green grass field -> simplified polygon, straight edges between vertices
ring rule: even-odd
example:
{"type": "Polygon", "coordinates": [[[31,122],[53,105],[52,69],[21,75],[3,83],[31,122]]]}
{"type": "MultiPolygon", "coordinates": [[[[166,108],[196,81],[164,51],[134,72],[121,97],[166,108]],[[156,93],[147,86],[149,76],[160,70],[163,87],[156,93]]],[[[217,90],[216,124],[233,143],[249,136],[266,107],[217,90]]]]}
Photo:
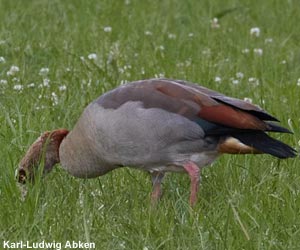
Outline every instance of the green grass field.
{"type": "Polygon", "coordinates": [[[300,250],[300,171],[298,158],[280,161],[270,156],[222,156],[213,166],[204,170],[198,202],[194,210],[188,206],[189,188],[189,175],[169,174],[164,183],[164,196],[156,208],[150,206],[151,181],[147,173],[126,168],[112,172],[97,179],[83,180],[70,176],[58,166],[45,178],[40,180],[33,186],[28,185],[28,196],[22,201],[14,176],[19,161],[28,147],[43,131],[58,128],[72,128],[85,106],[101,94],[125,82],[162,76],[193,81],[231,96],[250,99],[280,119],[282,124],[293,131],[294,135],[273,135],[299,150],[300,134],[299,102],[300,92],[300,6],[297,0],[282,1],[278,0],[255,1],[221,0],[202,1],[190,0],[143,1],[139,0],[100,1],[18,0],[0,0],[0,167],[0,249],[4,249],[3,241],[58,242],[75,241],[94,242],[97,249],[138,249],[142,250],[163,249],[267,249],[300,250]],[[218,17],[218,23],[212,21],[214,17],[218,17]]]}

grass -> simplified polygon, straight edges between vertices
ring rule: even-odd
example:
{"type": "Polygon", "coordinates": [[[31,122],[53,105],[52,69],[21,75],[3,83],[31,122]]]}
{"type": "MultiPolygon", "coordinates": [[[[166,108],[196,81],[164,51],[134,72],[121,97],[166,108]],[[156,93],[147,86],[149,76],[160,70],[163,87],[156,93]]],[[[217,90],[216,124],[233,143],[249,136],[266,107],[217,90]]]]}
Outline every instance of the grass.
{"type": "Polygon", "coordinates": [[[0,187],[0,245],[5,239],[15,243],[20,240],[34,242],[48,241],[65,242],[69,240],[95,242],[97,249],[300,249],[300,172],[298,159],[280,161],[269,156],[223,156],[210,168],[204,169],[198,205],[193,209],[188,206],[189,180],[187,175],[169,174],[164,183],[164,197],[157,207],[151,209],[149,194],[151,190],[150,177],[145,173],[129,169],[117,170],[97,179],[87,180],[75,179],[58,167],[35,186],[30,186],[26,199],[22,201],[14,177],[14,173],[19,161],[28,147],[42,131],[63,127],[71,129],[86,105],[98,96],[123,82],[160,76],[193,81],[232,96],[243,98],[247,97],[279,118],[283,124],[294,131],[294,135],[275,136],[299,149],[300,136],[299,101],[300,92],[299,5],[297,0],[281,1],[277,0],[255,1],[220,0],[202,1],[140,1],[136,0],[116,1],[58,1],[34,0],[30,1],[0,0],[0,68],[0,138],[1,142],[0,187]],[[260,27],[260,37],[249,35],[252,27],[260,27]],[[215,16],[219,17],[220,28],[212,28],[211,21],[215,16]],[[18,66],[19,71],[7,76],[13,65],[18,66]],[[259,48],[263,50],[261,57],[253,51],[259,48]],[[97,55],[96,60],[87,58],[92,52],[97,55]],[[48,68],[50,72],[40,72],[41,68],[48,68]],[[216,77],[220,77],[222,82],[215,82],[216,77]]]}

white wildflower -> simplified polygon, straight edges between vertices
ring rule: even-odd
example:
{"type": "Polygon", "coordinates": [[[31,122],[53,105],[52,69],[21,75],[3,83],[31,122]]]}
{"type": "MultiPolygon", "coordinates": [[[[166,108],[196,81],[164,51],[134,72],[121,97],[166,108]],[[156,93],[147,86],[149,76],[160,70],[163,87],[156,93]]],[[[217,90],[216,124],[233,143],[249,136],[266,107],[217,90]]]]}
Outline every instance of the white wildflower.
{"type": "Polygon", "coordinates": [[[88,55],[88,59],[92,60],[96,60],[97,58],[97,54],[96,53],[92,53],[88,55]]]}
{"type": "Polygon", "coordinates": [[[258,27],[254,27],[250,29],[250,35],[257,37],[261,36],[260,35],[260,28],[258,27]]]}
{"type": "Polygon", "coordinates": [[[241,79],[244,78],[244,74],[241,72],[237,72],[236,75],[236,77],[241,79]]]}
{"type": "Polygon", "coordinates": [[[247,54],[251,51],[247,48],[246,48],[242,50],[242,51],[243,54],[247,54]]]}
{"type": "Polygon", "coordinates": [[[261,56],[263,55],[263,49],[259,48],[255,48],[253,51],[256,55],[261,56]]]}
{"type": "Polygon", "coordinates": [[[272,43],[273,42],[273,38],[266,38],[265,41],[266,45],[268,43],[272,43]]]}
{"type": "Polygon", "coordinates": [[[126,80],[121,80],[120,85],[123,85],[128,83],[130,81],[126,80]]]}
{"type": "Polygon", "coordinates": [[[5,58],[1,56],[0,59],[0,63],[5,63],[6,62],[5,58]]]}
{"type": "Polygon", "coordinates": [[[29,88],[34,88],[35,87],[35,83],[31,83],[26,86],[29,88]]]}
{"type": "Polygon", "coordinates": [[[121,249],[125,249],[126,248],[125,241],[122,241],[119,245],[119,246],[121,249]]]}
{"type": "Polygon", "coordinates": [[[244,100],[245,102],[252,103],[253,102],[251,98],[245,97],[244,100]]]}
{"type": "Polygon", "coordinates": [[[190,67],[192,63],[191,58],[190,58],[185,61],[185,65],[186,67],[190,67]]]}
{"type": "Polygon", "coordinates": [[[240,81],[237,79],[232,79],[232,83],[236,85],[239,84],[240,81]]]}
{"type": "Polygon", "coordinates": [[[168,36],[169,39],[176,39],[176,35],[171,33],[169,33],[168,36]]]}
{"type": "Polygon", "coordinates": [[[217,19],[216,17],[212,19],[211,22],[211,27],[216,29],[219,28],[220,28],[220,26],[218,18],[217,19]]]}
{"type": "Polygon", "coordinates": [[[39,75],[44,76],[46,76],[49,72],[49,68],[44,67],[46,68],[41,68],[39,72],[39,75]]]}
{"type": "Polygon", "coordinates": [[[48,78],[44,78],[46,79],[43,79],[43,86],[45,87],[49,87],[50,86],[49,82],[50,84],[50,80],[48,78]]]}
{"type": "Polygon", "coordinates": [[[164,78],[165,77],[165,73],[161,73],[153,75],[156,77],[154,78],[164,78]]]}
{"type": "Polygon", "coordinates": [[[222,81],[221,77],[217,76],[216,76],[214,80],[215,82],[220,83],[222,81]]]}
{"type": "Polygon", "coordinates": [[[189,33],[188,36],[189,37],[191,38],[194,37],[194,33],[189,33]]]}
{"type": "Polygon", "coordinates": [[[85,60],[84,56],[80,56],[80,60],[82,61],[86,61],[85,60]]]}
{"type": "Polygon", "coordinates": [[[52,92],[51,95],[52,105],[54,106],[58,104],[58,98],[55,92],[52,92]]]}
{"type": "Polygon", "coordinates": [[[249,79],[248,77],[248,82],[254,85],[259,85],[259,80],[254,77],[250,77],[249,79]]]}
{"type": "Polygon", "coordinates": [[[11,80],[14,82],[20,82],[20,79],[16,77],[15,77],[11,80]]]}
{"type": "Polygon", "coordinates": [[[161,45],[159,47],[158,45],[158,49],[162,51],[166,49],[163,47],[165,46],[161,45]]]}
{"type": "Polygon", "coordinates": [[[203,50],[202,53],[203,55],[207,55],[210,56],[211,55],[211,51],[210,48],[207,48],[203,50]]]}
{"type": "Polygon", "coordinates": [[[65,91],[67,89],[66,85],[62,85],[60,86],[59,87],[60,92],[61,91],[65,91]]]}
{"type": "Polygon", "coordinates": [[[8,72],[7,71],[7,76],[12,76],[19,72],[20,71],[18,66],[12,65],[8,72]]]}
{"type": "Polygon", "coordinates": [[[112,32],[112,27],[108,26],[107,26],[103,28],[104,32],[108,33],[112,32]]]}
{"type": "Polygon", "coordinates": [[[152,32],[147,30],[147,32],[146,30],[144,34],[147,36],[152,36],[152,32]]]}
{"type": "Polygon", "coordinates": [[[300,86],[300,78],[298,78],[297,82],[297,86],[300,86]]]}
{"type": "Polygon", "coordinates": [[[23,86],[19,84],[15,85],[14,85],[13,89],[19,91],[21,91],[23,88],[23,86]]]}
{"type": "Polygon", "coordinates": [[[8,82],[7,80],[3,79],[1,79],[0,82],[0,84],[6,85],[8,82]]]}
{"type": "Polygon", "coordinates": [[[279,63],[282,64],[286,64],[288,62],[285,60],[283,60],[279,63]]]}

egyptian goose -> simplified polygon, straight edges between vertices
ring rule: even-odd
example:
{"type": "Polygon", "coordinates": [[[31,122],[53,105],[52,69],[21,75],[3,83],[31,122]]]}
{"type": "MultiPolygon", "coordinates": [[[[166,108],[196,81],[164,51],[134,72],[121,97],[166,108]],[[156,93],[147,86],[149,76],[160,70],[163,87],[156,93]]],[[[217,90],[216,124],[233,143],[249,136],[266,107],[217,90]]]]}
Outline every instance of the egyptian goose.
{"type": "Polygon", "coordinates": [[[180,80],[160,79],[148,79],[129,83],[118,87],[102,95],[87,106],[72,130],[60,129],[44,133],[33,143],[20,163],[18,171],[18,181],[24,183],[26,178],[32,180],[34,176],[34,171],[39,165],[44,165],[44,172],[49,172],[57,162],[71,175],[82,178],[94,178],[105,174],[114,169],[126,166],[147,171],[152,175],[153,190],[151,195],[153,203],[161,197],[161,182],[166,172],[185,172],[189,174],[191,182],[190,199],[190,205],[196,204],[201,169],[215,161],[222,153],[237,154],[251,154],[266,153],[279,158],[296,157],[296,150],[280,141],[267,136],[266,132],[278,132],[289,133],[290,131],[277,124],[278,120],[260,108],[245,101],[229,97],[199,85],[180,80]]]}

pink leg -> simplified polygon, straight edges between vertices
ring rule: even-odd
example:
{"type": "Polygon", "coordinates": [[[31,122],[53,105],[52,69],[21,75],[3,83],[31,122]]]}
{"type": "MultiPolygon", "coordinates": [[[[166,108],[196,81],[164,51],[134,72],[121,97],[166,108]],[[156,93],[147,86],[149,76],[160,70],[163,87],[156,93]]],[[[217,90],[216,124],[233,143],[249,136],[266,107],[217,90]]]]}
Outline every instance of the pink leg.
{"type": "Polygon", "coordinates": [[[154,172],[152,173],[151,173],[153,189],[151,195],[151,202],[152,204],[156,204],[160,198],[162,194],[161,185],[162,179],[163,181],[164,173],[160,172],[154,172]]]}
{"type": "Polygon", "coordinates": [[[187,172],[189,175],[191,182],[190,201],[190,205],[193,206],[196,204],[197,200],[197,193],[199,188],[200,176],[200,168],[194,163],[190,161],[185,164],[184,163],[184,168],[187,172]]]}

